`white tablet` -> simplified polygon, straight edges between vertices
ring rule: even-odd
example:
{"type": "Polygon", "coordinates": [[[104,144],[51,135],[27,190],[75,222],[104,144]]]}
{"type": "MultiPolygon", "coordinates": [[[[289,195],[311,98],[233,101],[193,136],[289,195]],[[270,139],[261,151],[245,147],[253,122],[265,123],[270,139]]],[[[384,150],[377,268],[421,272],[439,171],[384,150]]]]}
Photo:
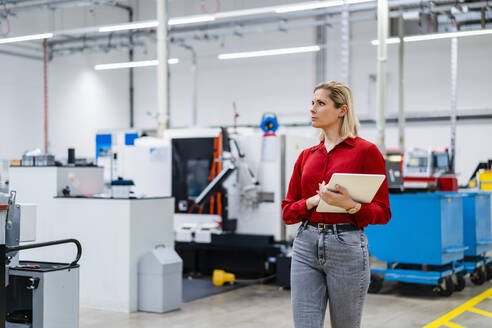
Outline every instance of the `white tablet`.
{"type": "MultiPolygon", "coordinates": [[[[347,189],[352,199],[360,203],[370,203],[386,177],[385,175],[371,174],[361,174],[339,173],[334,173],[326,187],[330,190],[336,191],[335,185],[337,184],[347,189]]],[[[317,207],[317,212],[346,213],[346,210],[342,208],[328,204],[321,199],[317,207]]]]}

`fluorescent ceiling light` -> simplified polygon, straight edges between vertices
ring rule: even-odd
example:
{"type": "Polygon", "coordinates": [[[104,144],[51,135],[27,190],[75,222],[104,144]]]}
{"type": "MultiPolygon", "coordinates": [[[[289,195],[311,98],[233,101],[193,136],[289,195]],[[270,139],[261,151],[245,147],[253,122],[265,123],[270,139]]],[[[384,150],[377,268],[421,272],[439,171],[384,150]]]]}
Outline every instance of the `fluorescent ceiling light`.
{"type": "Polygon", "coordinates": [[[238,10],[222,12],[216,13],[212,15],[217,19],[228,18],[241,17],[255,15],[268,14],[276,11],[271,7],[258,7],[260,8],[255,8],[238,10]]]}
{"type": "Polygon", "coordinates": [[[341,6],[345,4],[353,4],[376,1],[374,0],[345,0],[347,1],[339,0],[333,0],[331,1],[316,1],[297,4],[290,5],[278,8],[274,11],[277,13],[285,13],[298,11],[311,10],[330,7],[341,6]]]}
{"type": "Polygon", "coordinates": [[[218,55],[218,59],[223,60],[230,59],[234,59],[256,57],[266,56],[281,55],[299,53],[311,52],[315,52],[320,50],[320,46],[316,45],[314,46],[299,47],[293,48],[288,48],[267,50],[247,52],[234,53],[222,54],[218,55]]]}
{"type": "Polygon", "coordinates": [[[48,39],[53,37],[53,33],[43,33],[45,34],[25,35],[27,36],[13,37],[0,39],[0,44],[12,43],[17,42],[30,41],[44,39],[48,39]]]}
{"type": "MultiPolygon", "coordinates": [[[[399,43],[399,38],[390,38],[386,39],[386,44],[392,44],[399,43]]],[[[375,46],[379,45],[379,40],[373,40],[372,39],[371,44],[375,46]]]]}
{"type": "Polygon", "coordinates": [[[100,32],[109,32],[127,30],[141,29],[157,27],[159,25],[157,20],[153,20],[155,21],[142,22],[123,24],[113,25],[100,27],[98,30],[100,32]]]}
{"type": "MultiPolygon", "coordinates": [[[[158,60],[147,60],[149,61],[144,61],[124,62],[122,63],[104,64],[97,65],[93,68],[96,70],[109,70],[114,69],[131,68],[142,67],[157,66],[158,64],[158,60]]],[[[179,63],[179,59],[177,58],[171,58],[169,59],[168,60],[168,64],[175,64],[179,63]]]]}
{"type": "Polygon", "coordinates": [[[377,1],[375,0],[347,0],[346,2],[349,4],[355,4],[369,2],[377,1]]]}
{"type": "Polygon", "coordinates": [[[180,25],[196,23],[203,22],[214,21],[215,17],[211,15],[199,15],[195,16],[191,16],[183,17],[171,18],[167,21],[169,26],[176,25],[180,25]]]}
{"type": "MultiPolygon", "coordinates": [[[[159,23],[157,20],[140,22],[119,24],[100,27],[97,32],[110,32],[127,30],[131,30],[151,28],[158,27],[159,23]]],[[[182,25],[203,22],[211,21],[215,20],[215,17],[211,15],[200,15],[196,16],[192,16],[172,18],[168,20],[168,26],[177,25],[182,25]]]]}
{"type": "Polygon", "coordinates": [[[333,0],[335,1],[314,2],[306,3],[291,5],[279,8],[274,11],[277,13],[285,13],[298,11],[311,10],[315,9],[331,7],[335,6],[339,6],[344,4],[344,2],[340,0],[333,0]]]}
{"type": "MultiPolygon", "coordinates": [[[[439,33],[422,35],[408,36],[404,37],[404,42],[412,42],[432,40],[441,39],[445,39],[449,38],[460,37],[475,36],[492,34],[492,29],[481,29],[483,30],[464,31],[443,33],[439,33]]],[[[388,38],[386,42],[388,44],[394,44],[400,42],[399,38],[388,38]]],[[[372,45],[378,45],[380,41],[376,40],[371,41],[372,45]]]]}

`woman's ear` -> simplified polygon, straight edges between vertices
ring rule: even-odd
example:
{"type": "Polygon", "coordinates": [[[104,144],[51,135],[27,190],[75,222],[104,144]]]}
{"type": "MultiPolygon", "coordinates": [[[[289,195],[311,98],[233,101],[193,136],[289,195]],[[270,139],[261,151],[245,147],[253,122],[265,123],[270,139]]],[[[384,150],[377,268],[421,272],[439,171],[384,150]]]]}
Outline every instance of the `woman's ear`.
{"type": "Polygon", "coordinates": [[[346,105],[342,105],[340,108],[339,118],[340,117],[344,117],[346,114],[348,110],[348,106],[346,105]]]}

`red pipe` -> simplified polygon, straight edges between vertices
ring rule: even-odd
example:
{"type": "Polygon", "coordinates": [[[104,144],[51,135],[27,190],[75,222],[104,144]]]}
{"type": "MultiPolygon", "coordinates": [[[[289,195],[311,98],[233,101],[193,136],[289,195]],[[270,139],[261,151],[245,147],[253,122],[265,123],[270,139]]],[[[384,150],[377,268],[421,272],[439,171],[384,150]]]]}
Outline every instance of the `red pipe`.
{"type": "Polygon", "coordinates": [[[48,117],[47,113],[48,109],[47,94],[47,39],[43,39],[43,67],[44,89],[44,151],[47,155],[48,151],[48,117]]]}

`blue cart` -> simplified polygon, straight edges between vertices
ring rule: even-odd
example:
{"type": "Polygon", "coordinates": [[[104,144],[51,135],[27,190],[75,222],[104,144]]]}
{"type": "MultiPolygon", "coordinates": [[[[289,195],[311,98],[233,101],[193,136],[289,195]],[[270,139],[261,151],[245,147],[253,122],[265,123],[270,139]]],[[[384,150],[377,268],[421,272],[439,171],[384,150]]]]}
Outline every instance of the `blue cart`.
{"type": "Polygon", "coordinates": [[[371,226],[366,229],[369,243],[369,253],[379,260],[387,262],[386,269],[372,268],[370,292],[377,292],[381,289],[383,280],[389,280],[410,283],[433,285],[440,295],[449,296],[456,290],[461,290],[465,287],[464,274],[464,265],[458,261],[463,259],[466,248],[463,239],[463,200],[464,196],[458,193],[437,193],[391,194],[390,199],[392,218],[388,224],[381,226],[371,226]]]}
{"type": "Polygon", "coordinates": [[[486,253],[492,249],[491,212],[491,202],[490,193],[477,191],[463,193],[463,224],[464,242],[468,249],[464,252],[465,257],[462,262],[466,272],[470,274],[470,279],[474,284],[481,285],[487,280],[492,279],[492,258],[486,256],[486,253]]]}

